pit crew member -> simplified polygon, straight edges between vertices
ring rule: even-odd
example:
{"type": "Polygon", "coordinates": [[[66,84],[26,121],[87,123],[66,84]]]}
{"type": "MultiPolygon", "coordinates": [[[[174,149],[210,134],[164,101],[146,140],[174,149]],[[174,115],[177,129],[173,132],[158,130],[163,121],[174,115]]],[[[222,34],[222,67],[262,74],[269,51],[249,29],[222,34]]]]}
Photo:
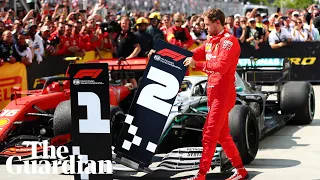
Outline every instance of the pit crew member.
{"type": "Polygon", "coordinates": [[[153,38],[150,34],[146,32],[146,29],[149,23],[149,22],[146,18],[142,17],[141,17],[137,19],[136,24],[137,32],[133,33],[136,35],[137,39],[138,42],[141,48],[141,50],[139,54],[138,53],[138,57],[146,57],[148,53],[151,49],[153,47],[154,41],[153,43],[153,38]]]}
{"type": "Polygon", "coordinates": [[[158,28],[161,19],[160,14],[156,12],[154,12],[149,15],[150,22],[150,26],[147,28],[146,32],[150,34],[153,38],[153,42],[156,42],[158,39],[165,40],[164,34],[159,28],[159,26],[158,28]]]}
{"type": "MultiPolygon", "coordinates": [[[[122,31],[117,34],[115,38],[116,44],[116,57],[119,58],[123,58],[128,59],[137,57],[141,50],[140,44],[139,44],[136,36],[132,31],[131,33],[130,24],[130,20],[128,16],[122,16],[120,22],[121,30],[122,31]]],[[[133,78],[129,79],[129,82],[132,83],[132,88],[136,88],[138,85],[135,79],[133,78]]],[[[127,82],[126,80],[123,82],[124,86],[127,82]]]]}
{"type": "Polygon", "coordinates": [[[224,13],[219,9],[212,9],[204,13],[204,20],[207,31],[211,38],[206,41],[203,45],[193,51],[193,57],[186,58],[184,62],[185,66],[190,66],[193,68],[197,68],[208,74],[207,94],[208,98],[208,108],[209,112],[204,126],[202,143],[203,147],[202,157],[200,161],[200,167],[197,175],[188,180],[204,180],[206,175],[210,168],[212,159],[218,142],[221,145],[232,164],[236,169],[235,174],[231,176],[228,180],[242,180],[248,178],[248,174],[243,164],[237,148],[230,134],[230,131],[228,123],[228,112],[234,107],[236,99],[236,92],[234,84],[235,80],[235,73],[241,50],[237,38],[232,35],[224,29],[225,19],[224,13]],[[204,62],[199,60],[207,60],[204,62]]]}

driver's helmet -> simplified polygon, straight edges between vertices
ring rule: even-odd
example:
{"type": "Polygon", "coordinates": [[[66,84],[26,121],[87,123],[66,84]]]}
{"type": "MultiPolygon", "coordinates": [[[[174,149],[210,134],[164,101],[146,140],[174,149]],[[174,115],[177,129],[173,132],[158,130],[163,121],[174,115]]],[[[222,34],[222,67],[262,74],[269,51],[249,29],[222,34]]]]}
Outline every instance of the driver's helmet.
{"type": "Polygon", "coordinates": [[[186,91],[189,87],[190,89],[191,83],[191,82],[184,80],[183,80],[180,87],[179,92],[186,91]]]}

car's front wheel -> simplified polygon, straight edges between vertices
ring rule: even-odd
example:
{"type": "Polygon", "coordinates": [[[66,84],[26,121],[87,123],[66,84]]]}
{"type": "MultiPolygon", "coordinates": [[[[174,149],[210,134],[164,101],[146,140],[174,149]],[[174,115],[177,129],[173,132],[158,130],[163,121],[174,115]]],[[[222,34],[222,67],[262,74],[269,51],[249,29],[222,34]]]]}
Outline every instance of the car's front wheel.
{"type": "Polygon", "coordinates": [[[234,141],[236,144],[241,157],[244,164],[250,164],[255,158],[257,154],[259,145],[259,130],[257,120],[255,115],[253,111],[248,106],[244,105],[235,105],[234,107],[229,114],[229,123],[231,136],[233,137],[234,141]]]}
{"type": "MultiPolygon", "coordinates": [[[[54,113],[53,125],[53,129],[54,135],[55,136],[71,133],[72,122],[71,113],[71,109],[70,100],[60,102],[56,109],[54,113]]],[[[123,112],[120,107],[110,105],[110,123],[113,145],[115,144],[121,130],[123,123],[125,119],[125,115],[123,112]]]]}
{"type": "Polygon", "coordinates": [[[112,106],[111,104],[110,109],[110,123],[112,138],[112,145],[115,145],[120,134],[126,116],[125,115],[121,108],[117,106],[112,106]]]}

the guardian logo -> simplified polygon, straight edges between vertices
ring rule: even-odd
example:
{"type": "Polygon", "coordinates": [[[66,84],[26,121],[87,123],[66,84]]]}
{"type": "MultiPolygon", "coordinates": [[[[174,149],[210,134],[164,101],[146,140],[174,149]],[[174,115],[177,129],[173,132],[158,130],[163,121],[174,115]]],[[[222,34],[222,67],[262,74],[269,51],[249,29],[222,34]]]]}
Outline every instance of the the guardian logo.
{"type": "Polygon", "coordinates": [[[112,166],[112,162],[109,160],[100,160],[96,162],[92,160],[88,160],[88,155],[81,155],[80,151],[80,147],[76,146],[72,146],[73,155],[63,156],[69,153],[69,149],[65,146],[61,146],[57,147],[53,146],[48,146],[48,141],[40,142],[31,142],[27,141],[22,144],[28,147],[31,146],[32,152],[31,160],[27,160],[23,162],[23,165],[18,165],[13,168],[13,162],[18,161],[22,161],[22,156],[12,156],[7,159],[6,164],[6,168],[9,173],[14,174],[20,174],[23,172],[26,174],[58,174],[58,167],[61,166],[62,172],[64,174],[80,174],[82,179],[89,179],[89,174],[113,174],[112,166]],[[43,150],[42,155],[38,155],[38,145],[42,146],[43,150]],[[48,153],[50,148],[50,154],[48,153]]]}

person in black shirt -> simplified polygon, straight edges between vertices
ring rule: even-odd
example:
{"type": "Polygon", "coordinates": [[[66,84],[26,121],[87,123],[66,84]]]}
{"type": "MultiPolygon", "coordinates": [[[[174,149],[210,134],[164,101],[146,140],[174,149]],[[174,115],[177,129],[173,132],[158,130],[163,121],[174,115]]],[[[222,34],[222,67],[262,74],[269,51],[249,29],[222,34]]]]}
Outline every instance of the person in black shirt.
{"type": "MultiPolygon", "coordinates": [[[[129,17],[125,16],[123,16],[120,21],[121,31],[122,32],[118,33],[115,39],[116,49],[116,57],[119,58],[123,58],[128,59],[132,58],[137,57],[141,50],[141,48],[139,44],[136,36],[130,29],[130,21],[129,17]]],[[[137,82],[135,78],[132,78],[128,80],[131,84],[130,85],[126,84],[127,80],[122,81],[123,85],[130,86],[130,88],[135,88],[138,86],[137,82]]]]}
{"type": "MultiPolygon", "coordinates": [[[[2,36],[2,40],[0,43],[0,61],[12,63],[19,62],[21,62],[21,58],[19,54],[16,51],[13,45],[13,36],[11,32],[12,31],[7,30],[3,32],[2,36]]],[[[2,62],[1,64],[3,64],[2,62]]]]}
{"type": "Polygon", "coordinates": [[[136,35],[132,32],[130,31],[130,27],[129,22],[130,24],[130,20],[127,16],[123,16],[121,19],[120,24],[121,28],[121,32],[117,34],[116,39],[115,37],[116,51],[116,57],[118,58],[122,57],[123,58],[128,59],[136,57],[140,53],[141,49],[141,48],[137,40],[137,39],[136,35]]]}
{"type": "Polygon", "coordinates": [[[154,12],[149,15],[150,22],[150,26],[147,28],[146,32],[152,36],[153,38],[153,42],[155,43],[158,39],[165,40],[164,33],[160,30],[159,25],[159,24],[161,20],[160,14],[156,12],[154,12]]]}
{"type": "Polygon", "coordinates": [[[247,28],[245,36],[245,41],[255,48],[255,49],[259,49],[259,44],[263,42],[265,34],[265,32],[263,28],[256,27],[256,20],[254,18],[250,18],[249,21],[249,26],[247,26],[247,28]]]}
{"type": "Polygon", "coordinates": [[[146,31],[147,26],[149,22],[148,21],[146,18],[142,17],[139,17],[136,22],[136,26],[138,30],[135,34],[137,37],[138,42],[141,48],[141,50],[139,54],[138,53],[138,57],[147,57],[147,56],[149,52],[153,46],[153,37],[149,34],[146,31]]]}

